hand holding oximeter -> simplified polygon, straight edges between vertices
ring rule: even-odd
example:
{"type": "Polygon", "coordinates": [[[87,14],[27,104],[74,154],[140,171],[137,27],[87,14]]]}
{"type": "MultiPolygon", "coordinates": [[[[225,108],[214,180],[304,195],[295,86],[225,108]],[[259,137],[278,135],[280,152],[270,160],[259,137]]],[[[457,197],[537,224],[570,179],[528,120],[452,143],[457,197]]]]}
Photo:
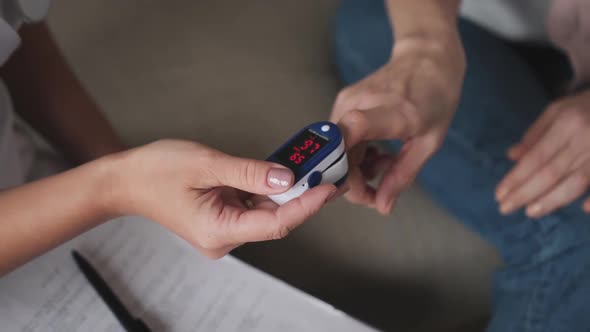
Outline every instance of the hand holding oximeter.
{"type": "Polygon", "coordinates": [[[278,149],[267,160],[288,167],[293,173],[295,177],[293,186],[287,191],[281,194],[268,196],[275,202],[280,205],[300,196],[309,189],[323,183],[331,183],[338,186],[347,178],[348,164],[342,135],[338,127],[332,122],[318,122],[307,126],[301,130],[278,149]]]}

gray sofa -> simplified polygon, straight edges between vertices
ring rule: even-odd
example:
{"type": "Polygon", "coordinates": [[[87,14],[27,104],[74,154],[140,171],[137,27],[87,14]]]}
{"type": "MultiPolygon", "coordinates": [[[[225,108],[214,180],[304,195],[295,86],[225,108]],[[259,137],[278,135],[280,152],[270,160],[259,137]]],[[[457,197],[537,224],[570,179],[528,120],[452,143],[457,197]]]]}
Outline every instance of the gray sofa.
{"type": "MultiPolygon", "coordinates": [[[[272,1],[268,0],[233,1],[227,0],[180,1],[132,0],[61,0],[54,2],[50,17],[50,24],[71,64],[127,142],[136,145],[165,137],[193,139],[235,155],[263,158],[296,129],[310,122],[326,119],[339,85],[331,61],[331,22],[337,0],[272,1]]],[[[491,273],[499,263],[494,251],[433,204],[419,188],[415,187],[403,195],[392,217],[381,217],[376,212],[339,201],[332,204],[286,239],[269,243],[249,244],[234,252],[238,257],[384,330],[410,331],[479,330],[459,327],[465,322],[485,318],[489,309],[488,286],[491,273]]]]}

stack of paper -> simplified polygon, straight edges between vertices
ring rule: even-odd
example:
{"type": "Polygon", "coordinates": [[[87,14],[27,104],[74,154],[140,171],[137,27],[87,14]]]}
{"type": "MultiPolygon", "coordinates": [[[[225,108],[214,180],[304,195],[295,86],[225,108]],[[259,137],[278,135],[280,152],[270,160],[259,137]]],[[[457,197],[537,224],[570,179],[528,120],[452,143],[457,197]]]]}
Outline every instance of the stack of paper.
{"type": "Polygon", "coordinates": [[[134,315],[145,321],[153,331],[273,331],[292,332],[311,331],[375,331],[326,304],[294,288],[231,257],[213,261],[202,256],[187,244],[154,223],[137,217],[129,217],[105,224],[76,239],[69,242],[0,279],[0,321],[2,331],[122,331],[122,328],[104,303],[78,269],[71,258],[70,251],[76,249],[89,259],[134,315]]]}

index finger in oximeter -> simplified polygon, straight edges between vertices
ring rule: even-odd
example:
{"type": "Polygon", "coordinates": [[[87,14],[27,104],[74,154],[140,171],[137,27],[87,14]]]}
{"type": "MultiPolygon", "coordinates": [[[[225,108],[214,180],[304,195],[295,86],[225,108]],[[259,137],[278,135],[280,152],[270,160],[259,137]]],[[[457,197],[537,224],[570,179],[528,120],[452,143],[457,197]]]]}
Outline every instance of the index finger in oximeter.
{"type": "Polygon", "coordinates": [[[268,196],[275,202],[280,205],[300,196],[306,191],[322,183],[331,183],[338,186],[345,181],[348,170],[348,164],[342,135],[338,127],[332,122],[317,122],[306,127],[301,130],[284,144],[266,160],[277,163],[289,168],[293,173],[295,178],[293,186],[287,191],[281,194],[268,196]]]}

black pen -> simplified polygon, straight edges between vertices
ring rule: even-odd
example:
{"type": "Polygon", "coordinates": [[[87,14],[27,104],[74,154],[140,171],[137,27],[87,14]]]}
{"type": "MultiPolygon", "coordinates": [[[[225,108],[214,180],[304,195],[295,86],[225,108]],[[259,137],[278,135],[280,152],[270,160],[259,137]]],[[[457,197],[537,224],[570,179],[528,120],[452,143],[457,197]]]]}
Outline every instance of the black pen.
{"type": "Polygon", "coordinates": [[[116,317],[123,327],[128,332],[149,332],[151,331],[145,323],[140,319],[133,316],[111,289],[89,262],[80,254],[73,249],[72,254],[73,258],[79,268],[86,278],[116,317]]]}

